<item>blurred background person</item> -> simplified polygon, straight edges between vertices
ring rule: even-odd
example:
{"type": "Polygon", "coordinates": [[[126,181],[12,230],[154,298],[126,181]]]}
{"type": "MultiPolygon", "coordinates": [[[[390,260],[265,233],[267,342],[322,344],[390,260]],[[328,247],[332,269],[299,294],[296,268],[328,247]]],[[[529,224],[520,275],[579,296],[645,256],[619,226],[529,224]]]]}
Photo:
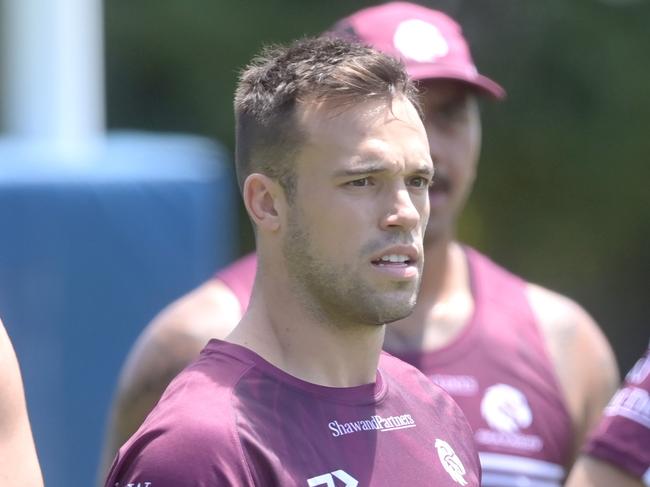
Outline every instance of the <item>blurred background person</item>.
{"type": "Polygon", "coordinates": [[[602,419],[591,435],[575,465],[567,482],[566,487],[635,487],[650,486],[650,346],[645,354],[628,373],[623,385],[614,396],[604,411],[602,419]]]}
{"type": "Polygon", "coordinates": [[[19,365],[13,348],[2,321],[0,321],[0,485],[7,487],[36,487],[43,486],[43,480],[32,435],[25,399],[19,365]]]}
{"type": "MultiPolygon", "coordinates": [[[[411,76],[419,81],[430,148],[437,172],[430,192],[431,212],[425,240],[425,276],[414,314],[387,331],[385,349],[417,367],[453,395],[471,422],[484,471],[483,486],[500,485],[504,482],[543,482],[559,486],[576,454],[576,450],[618,384],[618,372],[612,351],[594,320],[575,302],[537,285],[527,283],[456,240],[457,220],[473,185],[482,137],[477,97],[500,99],[505,95],[503,88],[477,71],[459,25],[443,13],[400,1],[360,11],[338,22],[330,34],[360,40],[404,60],[411,76]]],[[[119,383],[105,462],[139,426],[173,376],[192,360],[211,337],[223,338],[234,327],[250,296],[256,263],[247,256],[164,311],[143,333],[129,358],[119,383]]]]}

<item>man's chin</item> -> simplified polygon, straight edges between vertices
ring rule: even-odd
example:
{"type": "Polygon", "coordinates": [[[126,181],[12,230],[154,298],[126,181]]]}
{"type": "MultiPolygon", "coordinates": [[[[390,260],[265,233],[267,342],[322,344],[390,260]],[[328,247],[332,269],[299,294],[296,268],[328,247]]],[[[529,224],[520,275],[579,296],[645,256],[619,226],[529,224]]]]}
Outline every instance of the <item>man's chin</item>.
{"type": "Polygon", "coordinates": [[[416,295],[414,294],[408,297],[396,297],[385,303],[381,306],[377,306],[377,324],[386,324],[401,320],[411,315],[415,307],[416,299],[416,295]]]}

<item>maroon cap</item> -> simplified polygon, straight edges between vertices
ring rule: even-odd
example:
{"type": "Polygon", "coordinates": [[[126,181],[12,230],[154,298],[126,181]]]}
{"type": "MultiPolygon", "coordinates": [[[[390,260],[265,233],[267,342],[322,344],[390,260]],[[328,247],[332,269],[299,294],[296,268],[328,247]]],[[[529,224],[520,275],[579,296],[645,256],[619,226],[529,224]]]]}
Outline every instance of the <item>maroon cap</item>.
{"type": "Polygon", "coordinates": [[[476,87],[489,96],[498,99],[505,98],[505,90],[497,83],[479,73],[474,63],[466,40],[458,23],[442,12],[407,2],[393,2],[363,9],[339,21],[328,34],[335,36],[354,39],[368,44],[385,53],[402,59],[410,76],[415,80],[438,79],[451,79],[463,81],[476,87]]]}

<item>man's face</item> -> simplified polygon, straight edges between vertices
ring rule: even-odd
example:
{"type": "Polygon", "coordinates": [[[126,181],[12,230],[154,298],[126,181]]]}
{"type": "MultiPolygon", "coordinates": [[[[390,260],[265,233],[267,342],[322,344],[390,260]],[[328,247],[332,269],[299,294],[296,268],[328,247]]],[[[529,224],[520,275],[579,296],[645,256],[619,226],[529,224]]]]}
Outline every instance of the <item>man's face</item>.
{"type": "Polygon", "coordinates": [[[409,314],[414,306],[422,269],[422,238],[429,212],[428,187],[433,175],[433,169],[424,128],[413,105],[399,96],[388,107],[385,101],[370,101],[358,106],[332,112],[320,106],[306,105],[298,117],[307,139],[296,159],[296,194],[287,214],[287,229],[284,235],[283,250],[296,293],[300,294],[316,314],[333,323],[381,324],[403,318],[409,314]]]}
{"type": "Polygon", "coordinates": [[[430,80],[422,83],[420,87],[425,118],[425,124],[432,158],[436,168],[434,183],[429,192],[431,213],[425,237],[425,244],[453,237],[456,221],[470,192],[475,176],[481,141],[481,133],[480,116],[476,97],[467,85],[457,81],[445,80],[430,80]]]}

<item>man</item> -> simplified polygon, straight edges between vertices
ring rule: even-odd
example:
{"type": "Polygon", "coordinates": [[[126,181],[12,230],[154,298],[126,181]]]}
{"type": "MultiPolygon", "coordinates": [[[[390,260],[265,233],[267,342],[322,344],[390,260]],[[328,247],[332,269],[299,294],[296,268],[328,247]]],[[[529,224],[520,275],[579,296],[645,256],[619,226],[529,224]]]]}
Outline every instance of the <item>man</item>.
{"type": "Polygon", "coordinates": [[[256,230],[257,272],[249,305],[237,327],[223,341],[211,340],[197,360],[176,377],[142,426],[119,452],[105,486],[314,486],[480,485],[480,467],[469,426],[455,402],[414,368],[382,352],[385,323],[408,316],[415,303],[422,266],[422,241],[429,209],[427,190],[434,174],[426,134],[418,112],[415,91],[399,61],[364,46],[337,39],[317,38],[267,50],[242,73],[235,96],[237,173],[244,204],[256,230]]]}
{"type": "MultiPolygon", "coordinates": [[[[526,283],[454,239],[457,220],[473,184],[480,149],[481,129],[477,96],[500,99],[505,93],[499,85],[477,72],[459,25],[443,13],[401,1],[362,10],[337,23],[332,35],[357,38],[404,60],[410,75],[419,82],[432,159],[436,165],[436,177],[430,192],[431,214],[425,237],[425,270],[421,292],[414,313],[387,332],[384,348],[413,364],[451,393],[468,417],[473,428],[484,471],[485,486],[533,482],[560,485],[588,429],[593,425],[618,383],[618,373],[611,349],[596,324],[583,309],[567,298],[533,284],[526,283]]],[[[224,337],[236,323],[246,305],[254,273],[253,257],[247,256],[165,310],[144,332],[129,358],[119,383],[108,447],[110,454],[137,428],[173,375],[191,360],[210,337],[224,337]]]]}
{"type": "Polygon", "coordinates": [[[2,322],[0,322],[0,485],[7,487],[36,487],[43,486],[43,481],[32,436],[24,395],[23,387],[18,364],[13,348],[2,322]]]}
{"type": "Polygon", "coordinates": [[[650,345],[645,354],[627,374],[625,384],[619,389],[606,408],[602,419],[583,450],[583,454],[576,463],[567,482],[567,487],[635,487],[650,486],[650,345]]]}

